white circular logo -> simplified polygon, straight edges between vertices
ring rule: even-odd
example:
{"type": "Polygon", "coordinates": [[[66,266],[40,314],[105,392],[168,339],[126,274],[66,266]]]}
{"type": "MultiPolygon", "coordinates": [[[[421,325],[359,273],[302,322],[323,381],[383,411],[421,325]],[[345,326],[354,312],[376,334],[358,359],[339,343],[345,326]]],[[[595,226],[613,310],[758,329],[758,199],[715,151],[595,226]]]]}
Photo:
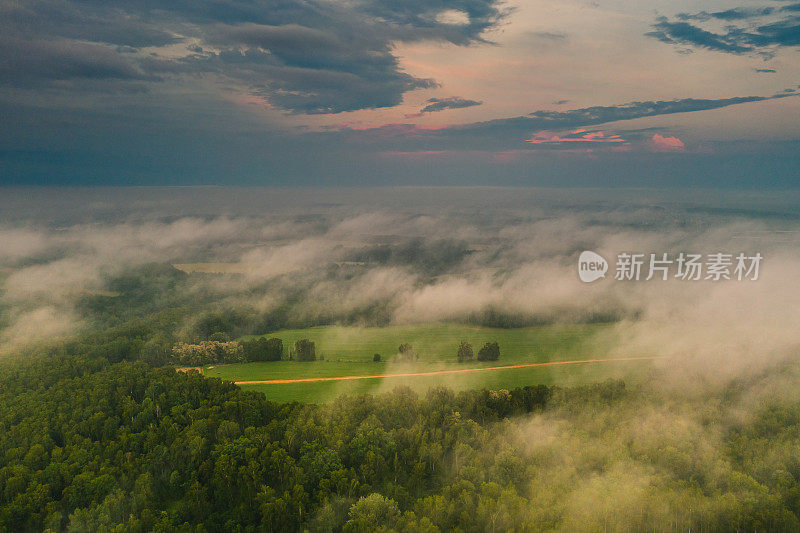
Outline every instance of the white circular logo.
{"type": "Polygon", "coordinates": [[[608,263],[603,257],[596,253],[591,251],[584,251],[579,255],[578,272],[581,281],[588,283],[604,277],[608,269],[608,263]]]}

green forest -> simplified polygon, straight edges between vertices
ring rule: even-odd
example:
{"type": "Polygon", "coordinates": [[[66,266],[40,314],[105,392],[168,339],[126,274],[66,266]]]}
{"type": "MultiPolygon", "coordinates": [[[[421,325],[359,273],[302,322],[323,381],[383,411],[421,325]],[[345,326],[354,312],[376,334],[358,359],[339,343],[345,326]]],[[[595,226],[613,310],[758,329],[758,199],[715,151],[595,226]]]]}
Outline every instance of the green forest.
{"type": "MultiPolygon", "coordinates": [[[[420,393],[405,386],[376,394],[346,394],[324,403],[279,403],[220,379],[175,370],[175,354],[190,345],[220,348],[222,356],[277,359],[278,341],[231,341],[289,325],[279,314],[215,305],[216,293],[191,291],[196,279],[164,266],[150,265],[109,280],[110,294],[85,295],[80,305],[90,327],[63,338],[28,347],[0,361],[0,531],[191,531],[195,532],[302,531],[490,532],[515,531],[794,531],[800,528],[800,406],[795,393],[800,376],[797,358],[783,359],[745,377],[717,384],[688,380],[669,387],[657,369],[635,380],[609,379],[574,385],[532,383],[515,388],[453,390],[439,385],[420,393]]],[[[488,343],[471,356],[493,359],[498,345],[488,343]]],[[[452,346],[453,365],[470,356],[467,346],[452,346]]]]}
{"type": "MultiPolygon", "coordinates": [[[[725,427],[712,420],[727,420],[739,396],[760,388],[767,376],[723,390],[718,403],[667,403],[646,386],[630,387],[618,380],[572,388],[533,386],[507,391],[432,389],[422,397],[402,388],[382,395],[344,396],[328,404],[277,404],[225,382],[136,362],[111,363],[102,358],[49,354],[2,365],[0,380],[0,529],[8,531],[489,531],[602,530],[789,531],[800,528],[800,454],[800,405],[765,402],[749,420],[725,427]],[[685,426],[672,424],[669,431],[630,424],[653,410],[666,421],[681,417],[685,426]]],[[[796,364],[774,369],[778,375],[794,375],[796,364]]]]}

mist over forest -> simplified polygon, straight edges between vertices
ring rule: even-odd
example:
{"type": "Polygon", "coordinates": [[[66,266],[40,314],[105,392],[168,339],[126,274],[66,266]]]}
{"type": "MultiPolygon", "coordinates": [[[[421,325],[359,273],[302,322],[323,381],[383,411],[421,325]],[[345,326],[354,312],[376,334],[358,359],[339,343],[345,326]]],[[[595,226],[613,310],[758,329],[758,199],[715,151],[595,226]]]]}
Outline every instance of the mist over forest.
{"type": "MultiPolygon", "coordinates": [[[[619,350],[643,350],[701,360],[725,356],[729,368],[734,360],[753,365],[795,345],[797,314],[792,295],[798,287],[797,243],[800,211],[792,194],[705,193],[469,188],[422,188],[327,190],[206,188],[76,189],[12,189],[2,199],[0,227],[4,350],[92,326],[92,306],[113,305],[118,294],[142,284],[163,284],[149,288],[157,302],[140,292],[138,297],[149,312],[181,304],[193,312],[175,323],[173,333],[185,341],[197,340],[202,316],[231,314],[227,334],[236,336],[260,329],[334,324],[374,326],[415,322],[458,321],[504,327],[559,322],[614,322],[623,336],[619,350]],[[765,256],[762,277],[755,282],[613,281],[613,257],[622,252],[660,253],[760,253],[765,256]],[[577,256],[584,250],[599,252],[612,262],[606,282],[583,284],[576,275],[577,256]]],[[[119,305],[120,312],[133,314],[131,305],[119,305]]]]}
{"type": "Polygon", "coordinates": [[[334,190],[212,188],[10,189],[0,201],[0,530],[319,531],[792,531],[800,527],[800,310],[795,301],[800,289],[800,208],[795,194],[464,188],[338,189],[334,190]],[[602,323],[607,350],[615,357],[657,357],[638,379],[528,384],[522,388],[453,390],[446,383],[423,392],[385,385],[379,394],[343,394],[329,403],[277,403],[225,381],[175,371],[170,356],[174,346],[321,326],[379,327],[439,323],[507,329],[602,323]],[[614,280],[614,257],[622,253],[761,253],[764,258],[758,280],[614,280]],[[606,279],[584,284],[577,276],[578,255],[585,250],[597,252],[611,263],[606,279]]]}

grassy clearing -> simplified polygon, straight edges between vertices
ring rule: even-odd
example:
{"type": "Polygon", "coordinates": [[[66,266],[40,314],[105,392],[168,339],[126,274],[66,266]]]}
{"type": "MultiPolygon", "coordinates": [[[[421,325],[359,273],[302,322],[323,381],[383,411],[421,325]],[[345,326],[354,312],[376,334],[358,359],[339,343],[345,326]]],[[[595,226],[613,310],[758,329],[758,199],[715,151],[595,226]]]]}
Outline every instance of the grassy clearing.
{"type": "MultiPolygon", "coordinates": [[[[280,331],[267,336],[282,338],[286,351],[296,340],[307,338],[315,342],[318,356],[324,357],[323,361],[305,362],[287,361],[233,365],[218,365],[204,369],[204,375],[235,381],[354,376],[500,366],[527,363],[598,358],[607,358],[612,339],[610,325],[572,325],[544,326],[514,329],[496,329],[454,324],[428,324],[379,328],[323,327],[280,331]],[[456,356],[458,344],[463,340],[472,344],[476,352],[487,341],[497,341],[501,349],[500,361],[457,363],[456,356]],[[414,364],[399,363],[392,360],[402,342],[410,342],[419,358],[414,364]],[[374,353],[379,353],[382,359],[380,363],[371,362],[374,353]]],[[[343,393],[377,392],[403,385],[422,392],[431,386],[446,385],[459,389],[480,387],[495,388],[510,388],[533,384],[567,384],[637,374],[650,365],[647,361],[573,365],[562,367],[534,367],[450,375],[393,377],[351,381],[244,385],[243,388],[264,392],[271,399],[282,401],[325,401],[343,393]]]]}
{"type": "Polygon", "coordinates": [[[286,351],[295,341],[306,338],[316,342],[317,357],[323,356],[328,362],[372,362],[373,353],[379,353],[384,360],[389,360],[396,354],[398,346],[404,342],[411,343],[420,362],[456,363],[456,354],[459,342],[464,341],[471,343],[476,352],[485,342],[497,341],[501,348],[501,362],[505,364],[572,358],[588,349],[596,350],[600,335],[611,330],[609,325],[574,325],[542,326],[512,329],[488,328],[448,323],[370,328],[330,326],[280,331],[266,336],[282,338],[286,351]]]}

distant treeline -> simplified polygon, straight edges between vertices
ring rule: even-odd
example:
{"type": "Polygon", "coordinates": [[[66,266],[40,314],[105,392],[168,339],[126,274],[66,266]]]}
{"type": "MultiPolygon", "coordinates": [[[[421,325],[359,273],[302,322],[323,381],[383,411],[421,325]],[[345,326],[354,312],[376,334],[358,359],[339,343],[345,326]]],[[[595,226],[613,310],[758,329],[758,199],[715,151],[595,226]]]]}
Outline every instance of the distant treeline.
{"type": "MultiPolygon", "coordinates": [[[[250,362],[281,361],[284,351],[282,339],[260,337],[255,339],[238,342],[234,341],[220,341],[216,340],[204,341],[194,344],[180,343],[172,348],[172,363],[187,366],[201,366],[211,364],[226,364],[250,362]]],[[[315,343],[307,339],[302,339],[295,342],[289,353],[289,360],[306,361],[316,361],[315,343]]]]}
{"type": "Polygon", "coordinates": [[[617,322],[625,318],[635,318],[636,314],[629,316],[620,310],[599,311],[595,310],[573,310],[567,311],[563,310],[537,314],[511,313],[489,306],[477,312],[472,313],[464,317],[462,321],[466,323],[486,327],[507,329],[548,325],[560,323],[604,324],[617,322]]]}
{"type": "MultiPolygon", "coordinates": [[[[259,309],[239,301],[224,288],[209,284],[203,275],[187,274],[168,265],[155,263],[132,268],[108,279],[102,294],[86,294],[78,301],[77,310],[91,325],[92,336],[106,332],[120,340],[117,349],[121,359],[137,359],[139,355],[153,363],[171,361],[171,347],[179,342],[191,344],[212,340],[227,341],[250,335],[316,326],[335,325],[384,326],[391,323],[394,310],[390,301],[371,301],[360,307],[338,309],[332,308],[311,312],[306,302],[307,294],[302,288],[289,289],[281,287],[282,298],[268,309],[259,309]],[[124,339],[141,338],[142,344],[151,342],[147,348],[124,339]],[[122,331],[132,333],[119,336],[122,331]]],[[[477,312],[459,317],[458,321],[488,327],[513,328],[562,322],[581,323],[613,322],[627,317],[620,311],[585,311],[577,310],[535,315],[512,313],[490,306],[477,312]]],[[[461,244],[437,245],[430,249],[412,242],[407,248],[384,250],[380,247],[362,253],[377,254],[392,263],[397,253],[405,260],[420,260],[434,268],[438,251],[449,250],[440,259],[447,264],[460,259],[466,251],[461,244]]],[[[269,291],[271,287],[267,284],[254,290],[269,291]]]]}

